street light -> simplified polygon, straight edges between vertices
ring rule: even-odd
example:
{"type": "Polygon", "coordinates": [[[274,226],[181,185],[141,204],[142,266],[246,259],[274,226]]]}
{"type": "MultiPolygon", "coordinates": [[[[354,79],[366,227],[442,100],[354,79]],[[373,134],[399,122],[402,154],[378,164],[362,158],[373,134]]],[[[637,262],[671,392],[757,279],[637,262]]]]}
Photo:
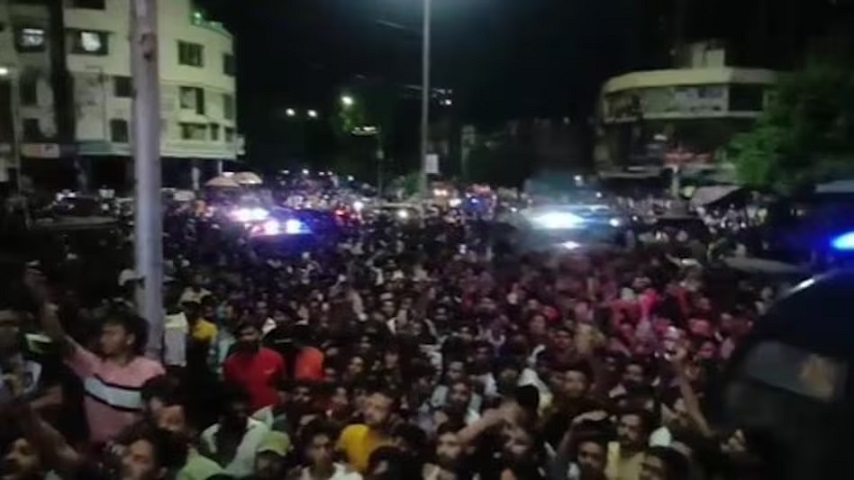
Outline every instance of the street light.
{"type": "Polygon", "coordinates": [[[427,197],[428,180],[427,163],[429,132],[430,85],[431,47],[431,0],[423,0],[422,69],[422,99],[421,112],[420,141],[421,171],[419,177],[419,191],[424,199],[427,197]]]}
{"type": "Polygon", "coordinates": [[[308,117],[314,119],[318,117],[318,113],[317,111],[312,109],[313,110],[308,110],[307,113],[308,117]]]}
{"type": "Polygon", "coordinates": [[[343,95],[340,100],[341,100],[342,105],[345,107],[350,107],[354,105],[355,101],[353,97],[349,95],[343,95]]]}
{"type": "Polygon", "coordinates": [[[9,67],[4,66],[0,66],[0,77],[6,77],[10,75],[11,71],[9,68],[9,67]]]}
{"type": "Polygon", "coordinates": [[[291,108],[287,108],[285,114],[289,117],[293,117],[297,114],[296,113],[295,109],[291,108]]]}

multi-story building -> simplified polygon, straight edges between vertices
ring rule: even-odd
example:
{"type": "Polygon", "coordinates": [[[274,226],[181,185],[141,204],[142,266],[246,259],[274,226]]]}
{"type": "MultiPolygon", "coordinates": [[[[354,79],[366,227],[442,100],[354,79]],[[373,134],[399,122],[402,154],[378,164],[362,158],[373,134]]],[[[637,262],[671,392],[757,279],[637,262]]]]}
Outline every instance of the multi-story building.
{"type": "Polygon", "coordinates": [[[715,149],[725,144],[734,132],[747,129],[763,110],[767,100],[767,92],[776,80],[776,72],[768,69],[735,67],[728,64],[726,49],[711,43],[703,42],[690,45],[682,56],[686,61],[677,68],[630,72],[610,79],[602,86],[599,109],[600,125],[600,163],[610,164],[667,163],[671,160],[679,161],[710,158],[715,149]]]}
{"type": "MultiPolygon", "coordinates": [[[[0,0],[8,27],[0,33],[6,41],[0,42],[0,75],[8,68],[12,95],[7,107],[19,125],[24,171],[34,168],[34,157],[55,159],[66,168],[71,164],[99,170],[99,163],[130,165],[132,135],[131,120],[133,88],[130,60],[130,2],[125,0],[0,0]],[[65,104],[55,100],[68,98],[65,104]]],[[[236,118],[235,61],[232,36],[221,24],[211,21],[189,0],[160,0],[158,4],[159,56],[162,132],[161,143],[164,171],[190,171],[190,165],[208,165],[211,171],[221,167],[221,161],[235,160],[241,147],[236,118]]]]}
{"type": "Polygon", "coordinates": [[[598,104],[599,127],[595,156],[599,167],[670,163],[708,159],[737,132],[750,128],[768,100],[766,93],[775,81],[777,71],[794,71],[812,59],[825,57],[851,58],[851,20],[854,15],[854,0],[760,0],[745,2],[737,0],[704,1],[694,0],[650,0],[637,7],[625,50],[629,52],[626,73],[609,79],[603,84],[598,104]]]}

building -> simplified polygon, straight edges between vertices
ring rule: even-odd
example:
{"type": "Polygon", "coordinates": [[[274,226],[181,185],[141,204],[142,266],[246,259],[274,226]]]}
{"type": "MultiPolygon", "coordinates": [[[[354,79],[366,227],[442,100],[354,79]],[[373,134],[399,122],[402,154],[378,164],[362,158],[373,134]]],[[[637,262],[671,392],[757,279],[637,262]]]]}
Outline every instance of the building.
{"type": "Polygon", "coordinates": [[[685,60],[676,68],[631,72],[608,79],[602,87],[599,105],[599,147],[597,153],[600,168],[636,164],[653,164],[706,161],[712,158],[716,149],[726,143],[734,133],[748,129],[763,110],[768,100],[769,87],[775,83],[778,74],[770,69],[736,67],[728,64],[726,48],[714,42],[699,42],[687,46],[688,51],[679,56],[685,60]]]}
{"type": "Polygon", "coordinates": [[[628,28],[626,73],[606,80],[601,89],[598,104],[598,133],[594,156],[600,169],[642,164],[692,163],[696,165],[710,160],[735,133],[750,128],[768,100],[767,92],[780,71],[795,71],[814,59],[833,57],[838,64],[840,57],[850,62],[854,36],[850,27],[854,14],[854,0],[756,0],[750,2],[723,0],[713,2],[694,0],[651,0],[638,5],[628,28]]]}
{"type": "MultiPolygon", "coordinates": [[[[99,177],[114,177],[117,170],[123,175],[130,165],[132,100],[133,90],[130,65],[130,2],[126,0],[0,0],[4,25],[10,26],[0,33],[6,41],[0,42],[0,67],[8,68],[11,96],[7,106],[12,118],[17,118],[24,171],[33,173],[38,184],[40,171],[72,168],[99,177]],[[56,159],[55,165],[35,159],[56,159]]],[[[216,171],[224,161],[234,161],[242,147],[236,119],[235,61],[232,36],[218,23],[210,21],[190,0],[162,0],[158,4],[162,131],[161,146],[166,183],[188,183],[192,164],[199,167],[192,176],[198,181],[200,170],[216,171]]]]}

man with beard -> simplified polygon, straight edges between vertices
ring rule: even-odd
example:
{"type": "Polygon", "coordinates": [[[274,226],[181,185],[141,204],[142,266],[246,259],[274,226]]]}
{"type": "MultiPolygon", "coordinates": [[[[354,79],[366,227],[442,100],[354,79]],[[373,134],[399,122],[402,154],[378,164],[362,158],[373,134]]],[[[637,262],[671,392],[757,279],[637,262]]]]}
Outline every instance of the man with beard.
{"type": "Polygon", "coordinates": [[[578,442],[575,464],[577,467],[577,476],[572,476],[574,472],[570,472],[570,478],[574,480],[606,480],[605,471],[607,456],[607,443],[603,438],[591,436],[578,442]]]}
{"type": "Polygon", "coordinates": [[[225,381],[243,388],[250,395],[252,412],[254,412],[278,403],[279,397],[276,386],[281,379],[285,378],[286,369],[284,360],[281,355],[274,350],[261,346],[262,333],[260,327],[255,322],[242,322],[235,331],[237,341],[234,352],[225,360],[223,371],[225,381]]]}
{"type": "Polygon", "coordinates": [[[595,402],[588,397],[593,377],[592,371],[587,363],[574,363],[568,365],[555,367],[559,380],[558,384],[559,388],[555,389],[553,402],[550,408],[550,412],[545,415],[546,420],[543,426],[543,432],[546,442],[555,447],[559,444],[564,435],[566,428],[576,417],[584,412],[595,410],[595,402]]]}
{"type": "Polygon", "coordinates": [[[214,460],[223,467],[226,473],[239,477],[244,477],[252,474],[255,468],[256,458],[259,448],[268,436],[270,430],[263,422],[250,418],[250,398],[239,386],[228,386],[222,395],[223,403],[219,422],[206,429],[201,435],[200,448],[201,453],[214,460]]]}
{"type": "Polygon", "coordinates": [[[434,424],[438,426],[448,421],[458,422],[462,422],[467,425],[474,423],[480,418],[479,412],[471,406],[473,395],[472,387],[470,383],[464,379],[460,379],[450,384],[447,403],[443,409],[435,413],[434,424]]]}
{"type": "Polygon", "coordinates": [[[27,439],[22,437],[17,439],[11,443],[4,456],[0,465],[0,479],[5,480],[40,480],[45,478],[46,473],[44,465],[40,454],[27,439]]]}
{"type": "Polygon", "coordinates": [[[631,360],[625,364],[622,374],[621,379],[619,384],[609,392],[609,397],[614,400],[625,397],[629,397],[636,394],[649,384],[649,367],[641,361],[637,360],[631,360]]]}
{"type": "Polygon", "coordinates": [[[608,444],[608,459],[606,474],[608,480],[638,480],[640,475],[644,460],[644,452],[648,442],[649,436],[652,432],[653,422],[651,416],[647,411],[640,409],[626,410],[619,416],[617,428],[617,441],[608,444]]]}
{"type": "Polygon", "coordinates": [[[382,390],[375,390],[366,400],[363,413],[364,417],[364,424],[351,424],[343,430],[339,438],[338,445],[345,455],[350,465],[359,472],[367,472],[372,453],[381,447],[392,445],[391,428],[398,419],[399,397],[393,392],[382,390]]]}
{"type": "Polygon", "coordinates": [[[471,474],[464,469],[465,454],[465,447],[458,438],[457,433],[464,428],[463,424],[455,422],[446,422],[439,426],[436,436],[435,464],[429,464],[425,466],[423,478],[427,480],[467,480],[472,478],[471,474]]]}

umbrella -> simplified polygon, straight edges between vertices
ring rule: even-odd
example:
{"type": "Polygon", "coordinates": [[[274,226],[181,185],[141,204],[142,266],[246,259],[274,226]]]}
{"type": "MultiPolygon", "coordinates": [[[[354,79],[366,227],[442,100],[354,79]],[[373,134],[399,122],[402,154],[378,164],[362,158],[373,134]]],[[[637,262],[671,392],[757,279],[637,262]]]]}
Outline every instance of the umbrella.
{"type": "Polygon", "coordinates": [[[207,187],[222,188],[239,188],[241,185],[232,177],[219,176],[212,179],[205,184],[207,187]]]}
{"type": "Polygon", "coordinates": [[[242,185],[258,185],[263,183],[262,178],[258,175],[252,172],[240,172],[233,175],[232,178],[238,183],[242,185]]]}

